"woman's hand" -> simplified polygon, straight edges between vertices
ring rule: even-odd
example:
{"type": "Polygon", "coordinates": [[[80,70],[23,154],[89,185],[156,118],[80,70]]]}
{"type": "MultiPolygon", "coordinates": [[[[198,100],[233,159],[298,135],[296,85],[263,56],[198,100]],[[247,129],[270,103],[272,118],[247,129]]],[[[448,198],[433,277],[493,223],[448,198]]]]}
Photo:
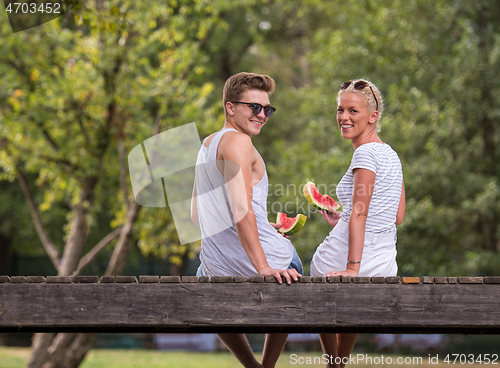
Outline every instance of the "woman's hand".
{"type": "Polygon", "coordinates": [[[347,268],[346,270],[342,271],[334,271],[336,270],[331,271],[324,275],[327,277],[330,276],[344,276],[357,277],[359,273],[360,272],[353,269],[347,268]]]}
{"type": "Polygon", "coordinates": [[[319,210],[321,211],[318,211],[329,224],[333,227],[335,227],[340,219],[340,214],[343,212],[335,211],[331,212],[333,213],[328,213],[330,212],[323,210],[319,210]]]}

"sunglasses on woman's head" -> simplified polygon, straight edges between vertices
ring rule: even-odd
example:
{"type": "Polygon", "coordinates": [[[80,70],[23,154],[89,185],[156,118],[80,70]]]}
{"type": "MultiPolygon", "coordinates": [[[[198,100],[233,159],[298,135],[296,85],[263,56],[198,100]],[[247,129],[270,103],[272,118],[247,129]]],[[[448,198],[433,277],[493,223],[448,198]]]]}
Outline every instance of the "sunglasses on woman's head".
{"type": "MultiPolygon", "coordinates": [[[[372,88],[368,83],[369,82],[363,81],[362,80],[357,82],[354,85],[354,89],[357,90],[361,90],[367,87],[367,85],[370,89],[374,97],[376,104],[376,109],[378,112],[378,102],[376,97],[372,88]]],[[[351,85],[352,81],[348,81],[342,84],[341,85],[341,90],[345,90],[346,89],[351,85]]]]}
{"type": "Polygon", "coordinates": [[[251,103],[236,101],[231,101],[229,102],[241,104],[245,104],[251,107],[252,109],[252,113],[255,115],[259,115],[262,110],[263,109],[264,109],[264,113],[266,117],[271,117],[276,110],[277,109],[271,106],[264,106],[258,103],[251,103]]]}

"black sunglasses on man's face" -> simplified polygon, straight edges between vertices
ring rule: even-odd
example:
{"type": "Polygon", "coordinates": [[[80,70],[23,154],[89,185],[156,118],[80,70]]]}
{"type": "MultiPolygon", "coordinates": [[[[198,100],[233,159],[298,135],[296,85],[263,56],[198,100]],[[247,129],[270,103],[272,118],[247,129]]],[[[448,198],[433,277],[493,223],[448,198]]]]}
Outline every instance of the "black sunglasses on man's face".
{"type": "Polygon", "coordinates": [[[266,117],[271,117],[276,110],[277,109],[271,106],[264,106],[258,103],[252,103],[236,101],[231,101],[229,102],[241,104],[245,104],[251,107],[252,109],[252,113],[255,115],[259,115],[262,110],[263,109],[264,109],[264,113],[266,117]]]}

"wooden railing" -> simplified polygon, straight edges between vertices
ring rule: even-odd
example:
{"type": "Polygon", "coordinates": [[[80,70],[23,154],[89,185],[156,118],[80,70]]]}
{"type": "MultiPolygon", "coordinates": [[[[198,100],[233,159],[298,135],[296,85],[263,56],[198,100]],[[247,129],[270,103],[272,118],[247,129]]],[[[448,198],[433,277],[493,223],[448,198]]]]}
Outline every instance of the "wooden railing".
{"type": "Polygon", "coordinates": [[[138,281],[135,276],[98,277],[94,276],[59,277],[28,276],[0,276],[0,332],[195,332],[199,333],[232,332],[256,333],[277,332],[315,333],[322,332],[500,334],[500,277],[360,277],[303,277],[291,284],[278,284],[274,277],[246,277],[140,276],[138,281]]]}

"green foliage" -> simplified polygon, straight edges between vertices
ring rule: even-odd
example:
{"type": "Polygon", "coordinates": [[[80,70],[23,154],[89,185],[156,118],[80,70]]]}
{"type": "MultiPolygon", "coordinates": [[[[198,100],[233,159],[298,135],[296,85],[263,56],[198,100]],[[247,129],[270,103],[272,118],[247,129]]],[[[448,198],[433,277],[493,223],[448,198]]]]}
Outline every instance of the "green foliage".
{"type": "MultiPolygon", "coordinates": [[[[162,131],[194,121],[212,123],[211,106],[207,99],[213,88],[212,83],[203,75],[207,73],[200,48],[219,20],[217,7],[206,1],[182,1],[165,4],[127,1],[111,1],[81,5],[71,17],[63,17],[44,26],[11,35],[8,22],[1,23],[0,82],[3,88],[0,94],[0,134],[2,145],[0,152],[1,179],[13,181],[19,172],[31,177],[30,186],[35,196],[42,219],[49,219],[59,213],[66,224],[44,221],[60,249],[69,232],[73,205],[86,206],[89,210],[90,235],[86,247],[93,246],[112,229],[124,223],[126,216],[125,199],[133,201],[129,179],[126,174],[127,199],[120,186],[119,146],[123,145],[125,155],[134,147],[153,135],[155,125],[162,131]],[[88,203],[81,203],[82,193],[89,187],[94,188],[88,203]]],[[[145,220],[153,225],[152,233],[161,233],[154,246],[166,248],[160,253],[167,253],[173,245],[165,240],[177,237],[168,211],[159,211],[156,219],[140,214],[137,229],[145,226],[145,220]]],[[[3,227],[13,237],[15,229],[4,222],[3,227]]],[[[2,208],[15,211],[14,204],[3,202],[2,208]]],[[[137,231],[136,238],[150,236],[143,231],[137,231]]],[[[143,249],[146,254],[151,251],[150,246],[143,249]]],[[[32,222],[25,215],[22,222],[32,222]]],[[[138,243],[147,243],[150,239],[138,243]]]]}
{"type": "MultiPolygon", "coordinates": [[[[151,135],[155,120],[160,117],[161,131],[195,121],[202,138],[223,127],[222,86],[227,77],[242,70],[270,74],[278,84],[270,100],[278,110],[254,142],[266,162],[270,179],[269,218],[274,221],[276,212],[285,209],[289,216],[302,212],[309,216],[305,229],[291,239],[306,263],[329,230],[327,223],[305,203],[300,186],[311,180],[326,187],[332,196],[353,155],[352,145],[341,138],[336,124],[336,95],[340,84],[348,79],[365,78],[377,84],[384,97],[381,138],[398,152],[403,164],[407,198],[406,221],[399,227],[398,260],[402,275],[488,275],[498,273],[500,239],[499,134],[496,122],[500,116],[500,82],[497,77],[500,67],[500,4],[494,0],[381,1],[365,0],[354,2],[304,0],[291,2],[283,0],[222,2],[188,1],[157,2],[107,1],[100,7],[81,5],[74,15],[25,32],[11,34],[6,21],[0,25],[0,84],[0,138],[8,140],[9,151],[0,148],[1,179],[14,180],[17,169],[35,176],[32,185],[45,218],[60,218],[77,199],[83,185],[96,174],[100,178],[91,210],[92,233],[98,229],[104,233],[124,222],[126,213],[119,181],[118,146],[121,141],[127,152],[151,135]],[[113,120],[108,121],[110,106],[115,111],[113,120]]],[[[144,252],[174,258],[194,247],[179,247],[169,209],[150,209],[140,213],[134,234],[144,252]]],[[[46,222],[57,229],[61,222],[46,222]]],[[[1,208],[14,206],[5,201],[1,208]]]]}
{"type": "MultiPolygon", "coordinates": [[[[314,42],[307,57],[314,72],[311,78],[314,82],[303,87],[302,105],[322,116],[331,116],[332,127],[335,123],[335,94],[342,81],[361,77],[371,79],[381,90],[385,98],[386,110],[382,119],[381,139],[393,146],[402,159],[408,199],[406,221],[400,229],[398,245],[401,274],[422,275],[494,274],[498,272],[500,239],[498,194],[499,152],[496,146],[500,136],[495,126],[499,106],[498,81],[500,41],[498,37],[500,6],[494,1],[464,2],[392,2],[385,4],[366,1],[339,12],[334,5],[325,3],[322,13],[334,26],[319,26],[310,37],[314,42]]],[[[317,162],[297,166],[296,174],[314,172],[313,176],[326,172],[320,163],[326,162],[324,141],[338,142],[322,124],[314,124],[314,114],[308,114],[310,124],[296,136],[301,142],[289,144],[287,156],[300,155],[304,162],[317,162]],[[311,140],[309,129],[316,130],[316,137],[311,140]],[[313,149],[308,149],[302,138],[311,142],[313,149]]],[[[344,160],[352,155],[352,148],[337,151],[334,159],[339,165],[328,165],[331,169],[331,182],[336,182],[347,167],[344,160]]],[[[334,146],[342,147],[340,142],[334,146]]]]}
{"type": "MultiPolygon", "coordinates": [[[[494,1],[423,1],[419,2],[366,0],[343,6],[338,1],[322,2],[305,1],[286,5],[279,1],[272,2],[271,35],[252,44],[247,57],[254,63],[256,71],[271,74],[279,82],[271,103],[279,109],[255,141],[268,165],[271,185],[270,212],[289,203],[289,215],[303,211],[301,192],[273,195],[273,188],[292,185],[298,186],[310,180],[334,188],[348,167],[353,152],[350,143],[342,141],[336,123],[336,95],[341,83],[353,78],[367,78],[382,90],[385,104],[380,137],[398,152],[402,160],[406,186],[407,202],[406,220],[399,230],[398,259],[401,275],[495,275],[500,262],[499,193],[499,134],[495,124],[499,111],[499,49],[500,5],[494,1]],[[291,15],[286,10],[305,4],[311,5],[291,15]],[[287,24],[295,25],[295,34],[287,33],[287,24]]],[[[312,214],[304,230],[291,239],[306,261],[328,232],[318,214],[312,214]]]]}

